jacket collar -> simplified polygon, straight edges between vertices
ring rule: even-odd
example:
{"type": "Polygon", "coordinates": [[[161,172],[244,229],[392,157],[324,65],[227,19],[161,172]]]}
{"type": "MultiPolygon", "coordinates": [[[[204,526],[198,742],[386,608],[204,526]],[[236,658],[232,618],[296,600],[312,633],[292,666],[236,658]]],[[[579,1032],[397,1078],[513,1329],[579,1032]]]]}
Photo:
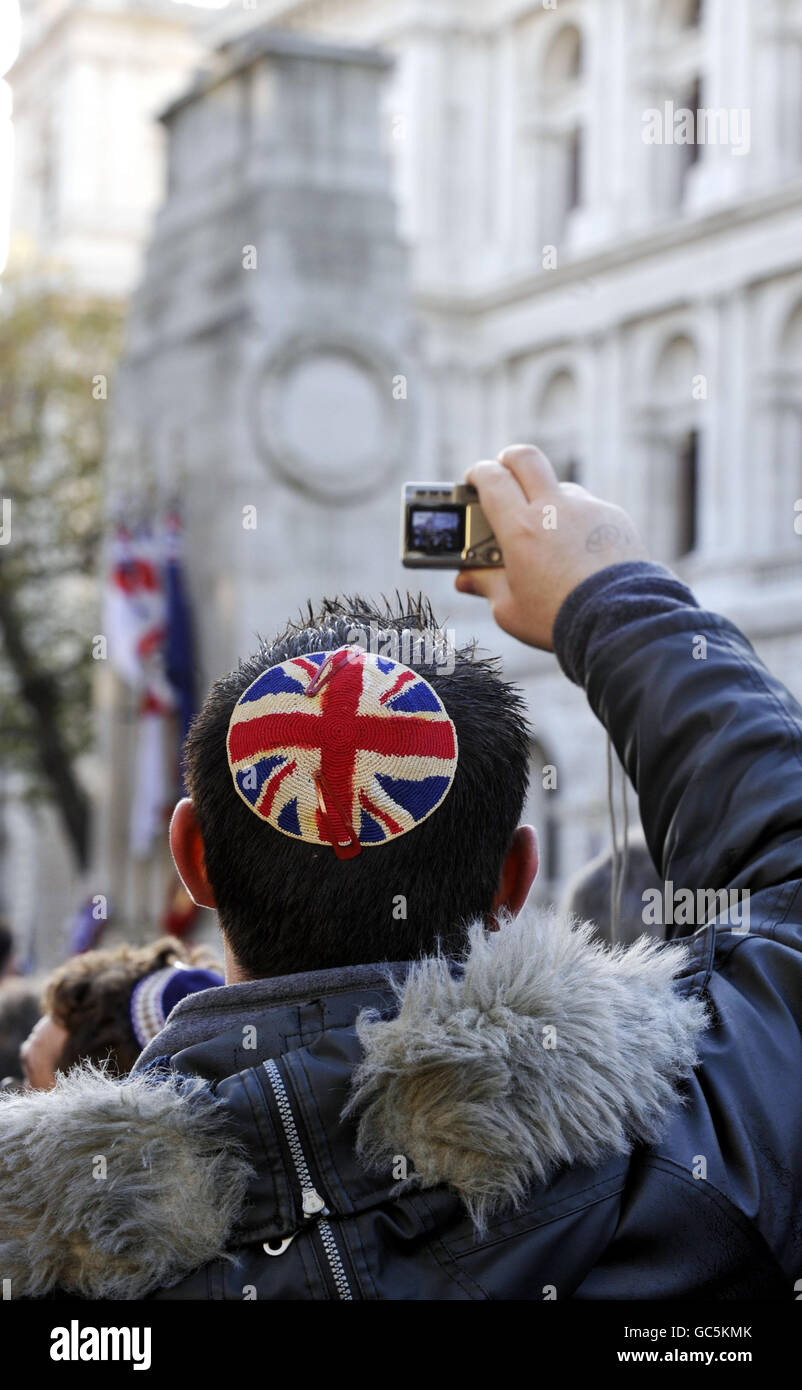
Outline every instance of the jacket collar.
{"type": "Polygon", "coordinates": [[[352,966],[268,978],[212,988],[190,995],[179,1001],[168,1017],[163,1028],[148,1044],[138,1058],[133,1071],[138,1073],[158,1057],[171,1056],[184,1049],[211,1040],[259,1012],[302,1003],[306,1000],[386,987],[388,978],[402,978],[410,966],[406,961],[352,966]]]}
{"type": "Polygon", "coordinates": [[[679,943],[659,944],[644,936],[627,948],[609,949],[595,939],[592,927],[534,906],[492,934],[473,924],[463,970],[456,977],[449,961],[435,956],[414,964],[396,990],[399,1006],[393,1018],[361,1016],[356,1026],[364,1057],[352,1076],[346,1115],[358,1116],[357,1151],[364,1163],[386,1169],[393,1153],[411,1158],[419,1186],[447,1184],[459,1193],[479,1230],[503,1207],[520,1205],[532,1185],[545,1186],[559,1168],[579,1164],[595,1167],[614,1154],[625,1155],[635,1143],[654,1143],[665,1130],[678,1099],[678,1088],[694,1069],[698,1039],[707,1023],[706,1007],[693,988],[693,951],[679,943]]]}
{"type": "MultiPolygon", "coordinates": [[[[321,1012],[317,1044],[285,1045],[258,1058],[276,1057],[302,1105],[325,1185],[330,1144],[338,1144],[338,1209],[345,1214],[402,1192],[392,1181],[393,1159],[404,1154],[415,1186],[452,1188],[480,1232],[497,1212],[542,1199],[560,1169],[599,1165],[639,1143],[652,1143],[668,1128],[706,1023],[704,1004],[673,985],[688,967],[688,951],[680,945],[658,946],[646,939],[611,952],[593,940],[590,928],[533,907],[492,934],[475,923],[462,965],[436,955],[396,971],[394,1008],[386,968],[375,969],[382,991],[339,977],[342,999],[287,1003],[287,992],[309,1001],[310,977],[256,986],[275,1038],[283,1032],[285,1013],[321,1012]]],[[[214,1086],[197,1074],[139,1072],[121,1086],[96,1068],[76,1068],[52,1090],[0,1097],[0,1257],[19,1297],[60,1289],[92,1298],[133,1298],[170,1284],[226,1252],[258,1200],[267,1203],[260,1220],[284,1222],[269,1194],[293,1187],[278,1139],[253,1136],[247,1090],[263,1081],[262,1066],[230,1071],[214,1086]],[[96,1155],[107,1155],[109,1182],[94,1181],[96,1155]]],[[[217,1036],[227,1020],[254,1016],[253,986],[232,986],[196,996],[171,1014],[168,1028],[194,1018],[217,1036]]]]}

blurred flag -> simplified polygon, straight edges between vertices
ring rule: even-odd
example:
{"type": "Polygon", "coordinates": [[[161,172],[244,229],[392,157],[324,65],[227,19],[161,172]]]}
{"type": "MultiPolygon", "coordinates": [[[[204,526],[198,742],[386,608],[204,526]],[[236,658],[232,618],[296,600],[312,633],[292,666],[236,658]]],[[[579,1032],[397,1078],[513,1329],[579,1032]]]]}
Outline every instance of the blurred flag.
{"type": "Polygon", "coordinates": [[[141,709],[138,730],[135,779],[130,818],[130,847],[134,858],[142,858],[148,855],[156,838],[164,831],[170,801],[166,772],[164,731],[165,709],[146,693],[141,709]]]}
{"type": "MultiPolygon", "coordinates": [[[[180,794],[186,793],[183,758],[183,749],[190,724],[195,712],[195,669],[192,616],[183,566],[183,531],[179,511],[175,508],[167,515],[165,539],[165,577],[167,614],[165,652],[166,671],[176,701],[177,749],[177,781],[180,794]]],[[[197,915],[198,910],[177,874],[169,887],[163,918],[163,929],[169,934],[182,938],[188,932],[197,915]]]]}
{"type": "Polygon", "coordinates": [[[143,526],[133,533],[123,526],[116,529],[112,547],[112,562],[106,596],[105,630],[108,638],[108,655],[112,666],[131,688],[142,691],[155,704],[167,710],[172,709],[174,700],[165,669],[164,648],[167,618],[166,596],[159,553],[150,526],[143,526]]]}
{"type": "Polygon", "coordinates": [[[166,630],[165,653],[166,671],[176,705],[178,748],[178,783],[181,794],[185,792],[183,749],[190,724],[195,712],[195,672],[192,619],[183,569],[183,535],[180,515],[173,509],[167,517],[165,543],[166,630]]]}
{"type": "MultiPolygon", "coordinates": [[[[124,526],[117,527],[112,544],[112,557],[106,599],[106,627],[109,661],[128,687],[140,695],[134,786],[129,820],[131,853],[137,858],[147,857],[162,832],[176,794],[184,789],[182,758],[183,744],[196,707],[192,616],[183,568],[181,519],[176,508],[172,508],[161,531],[145,524],[134,531],[124,526]],[[176,740],[173,753],[167,746],[173,718],[176,740]]],[[[165,907],[164,924],[175,935],[186,930],[195,914],[195,906],[177,894],[165,907]]]]}
{"type": "Polygon", "coordinates": [[[175,708],[176,700],[167,676],[165,658],[167,607],[164,572],[151,526],[145,525],[132,532],[122,525],[117,528],[112,547],[112,561],[106,598],[106,630],[110,663],[130,688],[140,694],[141,703],[135,766],[135,781],[130,818],[130,849],[136,858],[149,854],[155,837],[163,830],[169,797],[165,767],[164,720],[175,708]]]}
{"type": "Polygon", "coordinates": [[[67,955],[79,954],[94,949],[98,944],[107,924],[107,914],[97,915],[97,897],[89,897],[80,905],[70,925],[68,937],[67,955]]]}

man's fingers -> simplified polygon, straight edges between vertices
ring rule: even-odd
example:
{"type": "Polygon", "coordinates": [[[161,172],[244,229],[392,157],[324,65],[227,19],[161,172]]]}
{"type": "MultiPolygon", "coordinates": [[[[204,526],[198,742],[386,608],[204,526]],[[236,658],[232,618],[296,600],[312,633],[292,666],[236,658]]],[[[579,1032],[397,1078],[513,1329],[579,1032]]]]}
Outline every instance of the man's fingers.
{"type": "Polygon", "coordinates": [[[465,475],[465,481],[478,489],[484,488],[497,490],[501,496],[506,495],[513,498],[519,495],[521,489],[507,470],[496,460],[483,459],[475,463],[468,468],[465,475]]]}
{"type": "Polygon", "coordinates": [[[497,461],[482,460],[468,469],[465,476],[466,481],[477,489],[483,511],[495,534],[499,536],[521,511],[526,504],[526,498],[514,476],[497,461]]]}
{"type": "Polygon", "coordinates": [[[559,485],[557,476],[550,462],[544,453],[535,446],[519,444],[506,447],[498,456],[498,462],[516,478],[527,500],[531,501],[556,490],[559,485]]]}

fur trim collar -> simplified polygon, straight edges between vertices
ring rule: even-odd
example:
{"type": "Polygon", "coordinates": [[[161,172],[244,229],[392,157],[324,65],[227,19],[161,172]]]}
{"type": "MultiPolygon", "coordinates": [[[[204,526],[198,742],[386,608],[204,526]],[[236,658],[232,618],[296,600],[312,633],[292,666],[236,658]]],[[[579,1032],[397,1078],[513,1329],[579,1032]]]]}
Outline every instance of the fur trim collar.
{"type": "MultiPolygon", "coordinates": [[[[461,970],[441,958],[424,959],[395,985],[399,1015],[388,1021],[363,1013],[356,1024],[364,1056],[353,1075],[348,1110],[358,1116],[358,1153],[387,1172],[388,1156],[405,1153],[420,1185],[449,1184],[460,1194],[480,1230],[497,1209],[521,1202],[531,1183],[545,1184],[559,1166],[597,1163],[637,1141],[653,1142],[668,1123],[682,1082],[696,1062],[696,1041],[705,1023],[704,1005],[675,991],[672,982],[688,958],[684,948],[641,942],[612,952],[591,940],[591,929],[531,908],[494,935],[475,925],[461,970]]],[[[122,1085],[95,1067],[71,1070],[52,1091],[0,1096],[0,1272],[11,1281],[12,1297],[41,1296],[56,1290],[89,1298],[131,1299],[170,1285],[224,1253],[246,1202],[250,1170],[225,1101],[215,1099],[207,1082],[179,1075],[133,1075],[122,1085]]]]}
{"type": "Polygon", "coordinates": [[[154,1080],[136,1076],[122,1085],[96,1067],[85,1066],[60,1077],[54,1090],[17,1093],[0,1099],[0,1270],[11,1282],[11,1298],[43,1296],[55,1290],[93,1299],[132,1299],[171,1284],[220,1254],[245,1195],[249,1169],[225,1121],[225,1107],[212,1098],[206,1083],[181,1077],[154,1080]]]}
{"type": "Polygon", "coordinates": [[[474,924],[462,972],[456,975],[445,958],[428,958],[414,965],[405,982],[396,986],[400,1008],[392,1022],[363,1013],[357,1025],[365,1057],[355,1074],[347,1113],[359,1113],[358,1152],[367,1163],[386,1167],[391,1154],[405,1154],[413,1163],[416,1183],[425,1187],[446,1182],[459,1192],[480,1231],[499,1208],[520,1204],[531,1183],[545,1184],[560,1165],[597,1164],[637,1142],[653,1143],[667,1126],[682,1081],[695,1066],[697,1038],[705,1025],[705,1007],[698,999],[682,997],[671,985],[689,958],[683,946],[658,946],[643,937],[631,947],[610,950],[592,939],[592,927],[561,919],[555,912],[530,908],[493,934],[474,924]]]}

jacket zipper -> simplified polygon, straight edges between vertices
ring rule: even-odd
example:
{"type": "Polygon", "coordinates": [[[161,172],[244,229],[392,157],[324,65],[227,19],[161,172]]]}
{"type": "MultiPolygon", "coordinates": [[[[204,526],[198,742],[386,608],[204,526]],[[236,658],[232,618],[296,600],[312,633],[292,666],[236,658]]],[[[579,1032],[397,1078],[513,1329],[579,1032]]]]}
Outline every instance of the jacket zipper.
{"type": "Polygon", "coordinates": [[[308,1164],[300,1140],[287,1089],[275,1060],[269,1059],[262,1063],[269,1078],[278,1109],[287,1143],[301,1188],[303,1214],[308,1218],[318,1216],[317,1226],[339,1298],[343,1300],[354,1300],[343,1262],[330,1224],[325,1218],[330,1214],[324,1200],[314,1187],[308,1164]]]}

